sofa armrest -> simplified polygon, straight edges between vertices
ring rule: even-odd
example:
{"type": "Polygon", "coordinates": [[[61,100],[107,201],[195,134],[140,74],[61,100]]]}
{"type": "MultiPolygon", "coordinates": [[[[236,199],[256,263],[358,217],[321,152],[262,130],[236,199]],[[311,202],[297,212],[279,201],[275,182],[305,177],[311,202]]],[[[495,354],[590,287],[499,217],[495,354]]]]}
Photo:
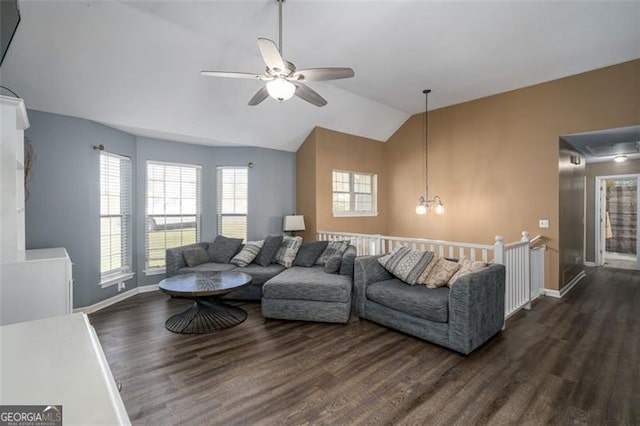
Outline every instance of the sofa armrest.
{"type": "Polygon", "coordinates": [[[350,245],[347,249],[343,255],[340,268],[339,275],[344,275],[350,277],[353,281],[354,271],[354,262],[357,255],[357,251],[355,246],[350,245]]]}
{"type": "Polygon", "coordinates": [[[457,280],[450,290],[449,297],[449,343],[452,348],[467,355],[503,328],[505,315],[505,265],[493,264],[486,268],[464,276],[457,280]]]}
{"type": "Polygon", "coordinates": [[[355,303],[355,312],[360,318],[365,318],[365,311],[366,291],[368,285],[376,282],[390,279],[394,276],[386,270],[378,261],[379,256],[364,256],[355,258],[354,267],[354,281],[355,303]]]}
{"type": "Polygon", "coordinates": [[[190,248],[201,247],[207,251],[209,243],[202,242],[198,243],[166,249],[165,257],[166,265],[166,278],[177,274],[180,269],[187,266],[184,260],[183,251],[190,248]]]}

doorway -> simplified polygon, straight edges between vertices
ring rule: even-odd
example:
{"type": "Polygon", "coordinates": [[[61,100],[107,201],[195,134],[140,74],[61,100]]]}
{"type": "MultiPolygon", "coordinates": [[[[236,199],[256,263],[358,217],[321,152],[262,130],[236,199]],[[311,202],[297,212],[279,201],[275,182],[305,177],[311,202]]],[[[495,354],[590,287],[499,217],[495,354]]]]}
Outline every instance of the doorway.
{"type": "Polygon", "coordinates": [[[596,232],[596,265],[615,268],[640,270],[640,239],[638,234],[640,227],[640,215],[638,215],[638,207],[640,203],[640,175],[601,176],[596,177],[596,222],[595,226],[596,232]]]}

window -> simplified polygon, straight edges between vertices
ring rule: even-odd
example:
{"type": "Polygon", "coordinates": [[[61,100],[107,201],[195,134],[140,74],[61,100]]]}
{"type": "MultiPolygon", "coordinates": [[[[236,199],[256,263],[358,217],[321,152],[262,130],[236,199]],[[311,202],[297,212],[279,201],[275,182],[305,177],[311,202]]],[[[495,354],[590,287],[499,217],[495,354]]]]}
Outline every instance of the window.
{"type": "Polygon", "coordinates": [[[218,167],[217,171],[218,225],[218,233],[227,237],[247,239],[248,185],[248,169],[245,167],[218,167]]]}
{"type": "Polygon", "coordinates": [[[130,247],[131,231],[130,221],[131,187],[131,162],[129,158],[101,151],[99,168],[100,182],[100,285],[107,286],[131,278],[131,251],[130,247]]]}
{"type": "Polygon", "coordinates": [[[161,273],[165,271],[165,249],[200,242],[201,214],[201,166],[195,165],[147,161],[146,199],[145,266],[146,274],[161,273]]]}
{"type": "Polygon", "coordinates": [[[351,171],[334,170],[332,179],[333,189],[333,216],[370,216],[377,215],[377,175],[375,174],[353,172],[351,171]]]}

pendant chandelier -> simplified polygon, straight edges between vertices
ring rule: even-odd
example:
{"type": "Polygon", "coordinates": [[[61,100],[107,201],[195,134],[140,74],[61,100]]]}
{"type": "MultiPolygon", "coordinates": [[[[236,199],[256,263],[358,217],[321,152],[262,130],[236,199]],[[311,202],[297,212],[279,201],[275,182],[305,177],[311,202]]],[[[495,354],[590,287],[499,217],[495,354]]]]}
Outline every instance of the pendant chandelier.
{"type": "Polygon", "coordinates": [[[425,191],[424,195],[419,197],[418,203],[416,207],[416,214],[425,215],[427,211],[432,210],[439,214],[444,214],[444,204],[440,196],[436,195],[431,199],[429,199],[428,182],[428,95],[431,91],[429,88],[422,91],[425,95],[425,114],[423,130],[424,136],[424,179],[425,191]]]}

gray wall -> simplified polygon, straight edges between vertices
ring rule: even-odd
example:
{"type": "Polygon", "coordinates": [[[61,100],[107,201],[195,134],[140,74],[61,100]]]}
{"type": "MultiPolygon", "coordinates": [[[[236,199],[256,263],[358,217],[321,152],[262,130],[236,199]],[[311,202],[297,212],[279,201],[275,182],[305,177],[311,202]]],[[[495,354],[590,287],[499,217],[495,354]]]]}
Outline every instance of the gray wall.
{"type": "Polygon", "coordinates": [[[248,239],[258,239],[269,233],[282,233],[282,215],[295,212],[295,153],[258,148],[209,147],[133,136],[87,120],[30,110],[31,127],[26,133],[35,148],[36,159],[33,169],[33,177],[28,185],[31,195],[26,205],[27,248],[66,247],[74,264],[74,307],[87,306],[118,294],[116,288],[99,289],[99,200],[98,151],[92,150],[92,145],[104,144],[105,150],[132,157],[133,197],[133,266],[136,276],[126,283],[128,289],[138,286],[156,284],[165,276],[161,275],[146,276],[144,272],[144,205],[146,161],[152,160],[196,164],[202,165],[202,241],[211,241],[217,234],[216,203],[216,166],[245,166],[250,162],[255,163],[249,172],[249,210],[248,239]]]}
{"type": "Polygon", "coordinates": [[[586,261],[591,262],[595,262],[595,192],[595,176],[609,176],[631,174],[640,174],[640,159],[635,160],[631,160],[621,163],[610,162],[590,163],[586,165],[586,242],[586,261]]]}
{"type": "MultiPolygon", "coordinates": [[[[26,249],[54,247],[65,247],[73,263],[74,287],[74,307],[85,306],[118,294],[115,286],[104,289],[99,288],[100,277],[99,256],[100,239],[99,224],[99,151],[93,150],[92,145],[104,144],[109,151],[135,158],[135,137],[87,120],[29,110],[28,115],[32,126],[24,133],[34,147],[35,159],[32,169],[32,176],[27,186],[30,195],[25,204],[26,222],[26,249]]],[[[126,283],[128,290],[137,285],[136,277],[126,283]]],[[[133,163],[133,179],[135,180],[135,163],[133,163]]],[[[135,222],[132,227],[135,233],[135,222]]]]}

